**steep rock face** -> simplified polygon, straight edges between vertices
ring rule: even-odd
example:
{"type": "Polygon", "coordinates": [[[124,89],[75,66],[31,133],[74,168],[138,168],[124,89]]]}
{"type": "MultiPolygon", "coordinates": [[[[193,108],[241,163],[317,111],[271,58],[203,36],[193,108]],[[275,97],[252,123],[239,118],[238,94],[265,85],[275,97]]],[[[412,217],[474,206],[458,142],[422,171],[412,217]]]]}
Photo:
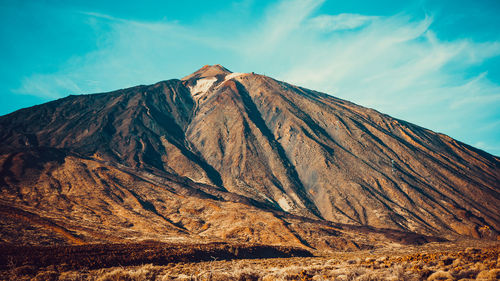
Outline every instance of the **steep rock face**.
{"type": "MultiPolygon", "coordinates": [[[[450,235],[454,234],[495,237],[500,229],[500,159],[445,136],[331,96],[291,85],[262,75],[233,73],[219,65],[206,66],[181,80],[164,81],[150,86],[140,86],[109,93],[68,97],[49,103],[18,111],[0,118],[0,153],[4,155],[1,181],[10,198],[18,198],[17,205],[30,204],[14,187],[34,188],[21,177],[13,177],[12,163],[18,161],[9,153],[13,150],[56,148],[59,153],[69,153],[78,159],[87,159],[120,169],[130,169],[172,177],[185,177],[219,192],[248,199],[251,206],[335,222],[389,228],[428,234],[450,235]]],[[[33,170],[27,174],[41,173],[42,166],[33,170]]],[[[103,186],[102,182],[94,181],[97,186],[103,186]]]]}
{"type": "Polygon", "coordinates": [[[239,81],[255,102],[267,125],[271,129],[297,171],[302,182],[325,218],[331,220],[427,232],[452,230],[458,233],[479,236],[476,226],[499,228],[499,159],[495,157],[442,135],[330,96],[279,82],[269,78],[248,76],[239,81]]]}
{"type": "MultiPolygon", "coordinates": [[[[215,82],[213,86],[208,89],[203,100],[198,100],[196,114],[188,128],[187,135],[189,140],[203,156],[209,164],[219,171],[224,182],[224,186],[229,190],[262,201],[269,201],[287,211],[293,210],[298,214],[316,216],[320,216],[319,212],[307,193],[298,176],[294,166],[290,163],[283,149],[278,143],[265,123],[247,92],[241,91],[239,84],[231,79],[227,80],[220,79],[220,83],[215,82]]],[[[195,83],[204,83],[203,79],[195,83]]]]}
{"type": "Polygon", "coordinates": [[[190,122],[194,104],[189,91],[177,80],[170,80],[147,86],[140,86],[105,94],[72,96],[29,109],[21,110],[1,120],[0,125],[3,129],[0,134],[2,152],[7,152],[16,147],[48,147],[63,148],[82,154],[121,163],[132,167],[153,168],[184,175],[201,182],[220,183],[220,179],[216,172],[190,150],[184,136],[184,131],[190,122]]]}

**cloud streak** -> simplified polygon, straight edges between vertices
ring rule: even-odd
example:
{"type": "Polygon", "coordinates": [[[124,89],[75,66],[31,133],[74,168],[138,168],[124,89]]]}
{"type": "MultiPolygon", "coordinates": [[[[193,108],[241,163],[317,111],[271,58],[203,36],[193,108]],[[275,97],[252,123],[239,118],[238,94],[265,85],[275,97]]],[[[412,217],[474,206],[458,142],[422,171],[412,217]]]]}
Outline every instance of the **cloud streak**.
{"type": "Polygon", "coordinates": [[[357,14],[350,14],[342,13],[344,14],[332,15],[321,15],[314,17],[309,20],[309,23],[312,29],[325,31],[326,32],[330,32],[342,30],[346,30],[358,28],[363,26],[378,18],[375,16],[369,16],[357,14]]]}
{"type": "Polygon", "coordinates": [[[101,40],[98,50],[70,60],[57,73],[41,73],[25,78],[18,92],[41,95],[52,98],[73,93],[90,93],[116,89],[141,83],[151,83],[171,77],[181,77],[208,63],[220,63],[237,71],[257,71],[296,84],[332,94],[444,133],[472,144],[477,144],[495,154],[500,155],[500,138],[499,131],[500,86],[489,80],[486,71],[476,73],[469,70],[500,54],[499,41],[477,42],[467,39],[442,41],[432,28],[434,17],[415,18],[403,13],[388,17],[373,15],[349,14],[316,14],[323,1],[309,0],[305,1],[284,1],[271,6],[255,23],[243,26],[236,25],[229,31],[225,26],[232,23],[230,14],[225,22],[214,21],[207,25],[182,25],[176,22],[143,22],[118,18],[108,15],[86,12],[90,24],[105,24],[109,30],[101,40]]]}

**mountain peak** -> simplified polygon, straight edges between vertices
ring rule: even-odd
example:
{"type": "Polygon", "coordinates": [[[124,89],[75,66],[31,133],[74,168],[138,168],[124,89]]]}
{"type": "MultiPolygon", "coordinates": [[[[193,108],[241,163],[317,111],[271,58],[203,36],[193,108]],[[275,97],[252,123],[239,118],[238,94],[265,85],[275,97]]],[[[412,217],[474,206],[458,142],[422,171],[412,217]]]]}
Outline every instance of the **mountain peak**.
{"type": "MultiPolygon", "coordinates": [[[[8,222],[17,223],[18,213],[3,210],[10,207],[56,219],[73,230],[90,229],[81,236],[90,241],[101,239],[161,239],[185,241],[226,241],[302,245],[319,249],[326,247],[343,247],[355,236],[355,248],[380,242],[367,238],[366,243],[351,232],[342,237],[340,233],[354,223],[354,231],[367,236],[371,227],[453,237],[460,235],[498,239],[500,230],[500,159],[437,133],[331,96],[250,73],[233,73],[218,64],[204,67],[180,81],[175,79],[156,85],[131,88],[105,94],[74,96],[12,113],[0,119],[0,224],[5,225],[5,213],[11,214],[8,222]],[[333,223],[342,223],[342,227],[335,231],[329,230],[333,223]]],[[[54,235],[53,226],[45,222],[46,232],[0,230],[0,241],[26,241],[25,234],[44,243],[46,235],[54,235]]],[[[24,219],[7,229],[21,229],[28,224],[24,219]]],[[[379,240],[384,230],[377,230],[375,237],[379,240]]],[[[393,242],[381,240],[386,246],[393,242]]]]}
{"type": "Polygon", "coordinates": [[[224,75],[232,73],[231,71],[219,64],[214,64],[216,65],[206,65],[201,68],[195,72],[181,79],[184,80],[188,80],[194,78],[199,78],[214,77],[218,75],[224,75]]]}

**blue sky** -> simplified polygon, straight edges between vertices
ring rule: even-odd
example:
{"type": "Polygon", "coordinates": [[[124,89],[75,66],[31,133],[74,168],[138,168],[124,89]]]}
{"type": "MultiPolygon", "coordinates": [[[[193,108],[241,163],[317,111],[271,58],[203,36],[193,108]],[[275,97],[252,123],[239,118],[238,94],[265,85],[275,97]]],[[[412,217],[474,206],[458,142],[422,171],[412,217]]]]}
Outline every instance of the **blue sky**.
{"type": "Polygon", "coordinates": [[[0,0],[0,114],[7,114],[18,109],[73,94],[95,93],[185,76],[206,64],[221,64],[235,72],[257,72],[288,82],[334,95],[448,135],[496,155],[500,154],[500,0],[457,1],[386,1],[330,1],[326,0],[276,1],[243,0],[239,1],[32,1],[0,0]]]}

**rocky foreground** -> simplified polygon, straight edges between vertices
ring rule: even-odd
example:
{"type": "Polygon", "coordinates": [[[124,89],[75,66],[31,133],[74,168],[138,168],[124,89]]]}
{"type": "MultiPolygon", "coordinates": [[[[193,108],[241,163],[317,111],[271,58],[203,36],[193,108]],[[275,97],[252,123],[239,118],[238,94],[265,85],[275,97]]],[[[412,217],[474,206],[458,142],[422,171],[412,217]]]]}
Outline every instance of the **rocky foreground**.
{"type": "MultiPolygon", "coordinates": [[[[247,259],[234,259],[234,252],[237,247],[232,248],[233,258],[215,254],[201,262],[189,262],[185,260],[176,262],[165,260],[164,265],[158,265],[158,262],[135,266],[118,266],[94,269],[88,268],[71,269],[68,265],[52,265],[40,267],[33,265],[16,266],[10,263],[10,268],[4,268],[0,273],[1,280],[108,280],[132,280],[136,281],[151,280],[308,280],[500,280],[500,243],[474,240],[456,243],[430,243],[424,246],[395,248],[390,251],[384,249],[367,251],[339,252],[324,256],[308,257],[292,257],[305,253],[281,249],[286,258],[273,258],[247,259]],[[478,247],[468,247],[474,244],[478,247]]],[[[248,248],[241,248],[241,252],[248,252],[248,248]]],[[[206,252],[207,257],[211,254],[206,252]]]]}

